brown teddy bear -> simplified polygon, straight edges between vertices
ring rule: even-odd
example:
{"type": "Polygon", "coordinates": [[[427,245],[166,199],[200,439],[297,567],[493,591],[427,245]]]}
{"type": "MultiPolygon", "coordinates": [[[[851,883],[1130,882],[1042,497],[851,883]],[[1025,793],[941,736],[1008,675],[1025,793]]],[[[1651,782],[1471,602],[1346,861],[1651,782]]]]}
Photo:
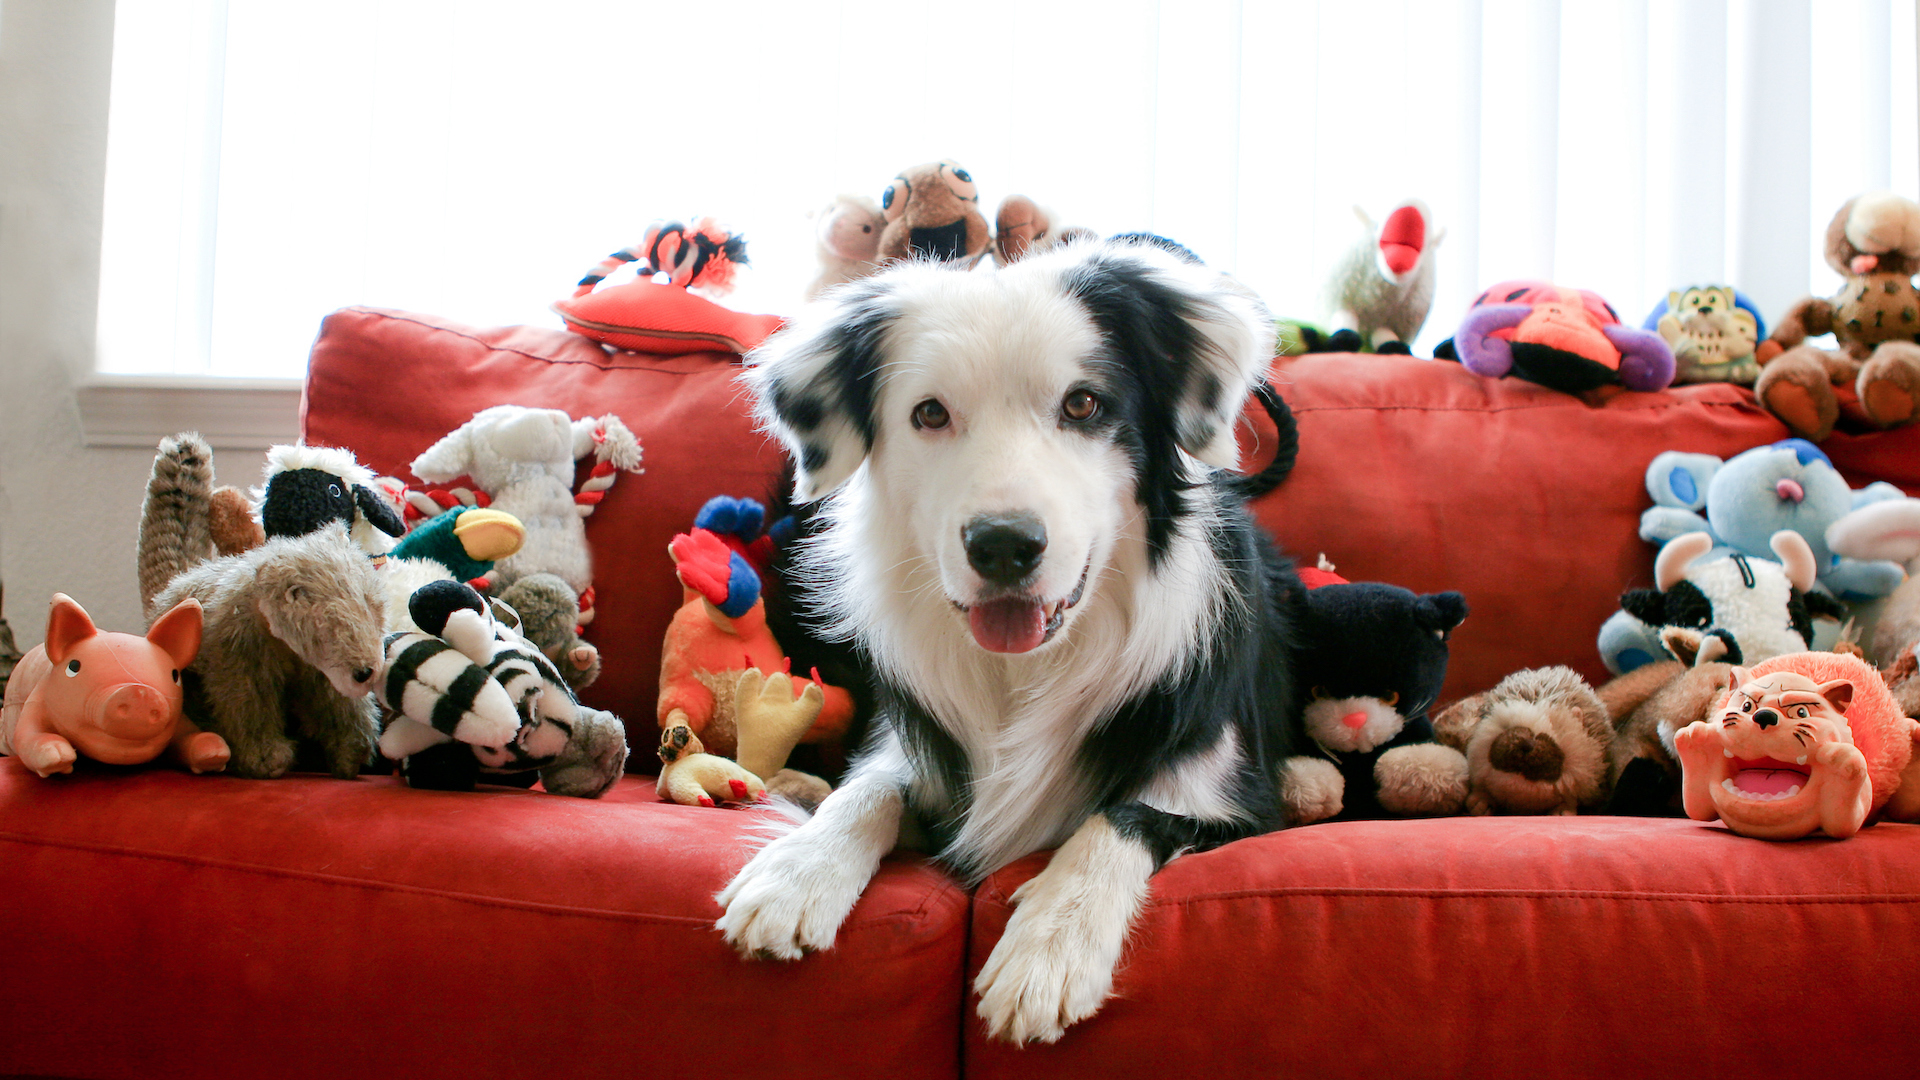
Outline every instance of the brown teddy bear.
{"type": "Polygon", "coordinates": [[[1873,192],[1851,199],[1839,209],[1826,231],[1825,254],[1828,264],[1846,280],[1833,299],[1805,298],[1790,308],[1755,354],[1762,367],[1754,389],[1758,399],[1797,435],[1817,442],[1831,433],[1840,413],[1834,386],[1854,383],[1861,412],[1874,426],[1893,427],[1920,419],[1920,295],[1911,279],[1920,268],[1920,204],[1889,192],[1873,192]],[[1839,349],[1830,351],[1804,344],[1807,337],[1833,333],[1839,349]]]}

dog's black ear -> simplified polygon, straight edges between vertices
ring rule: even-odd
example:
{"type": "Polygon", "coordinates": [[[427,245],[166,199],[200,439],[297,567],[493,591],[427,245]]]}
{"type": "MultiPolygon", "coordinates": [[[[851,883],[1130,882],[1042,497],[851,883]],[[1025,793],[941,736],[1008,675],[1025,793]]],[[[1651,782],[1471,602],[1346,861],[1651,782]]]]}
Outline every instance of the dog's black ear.
{"type": "Polygon", "coordinates": [[[884,339],[895,317],[888,277],[863,280],[830,292],[748,355],[746,379],[756,396],[756,413],[762,424],[784,443],[795,462],[795,502],[808,503],[830,494],[852,476],[873,446],[876,427],[874,401],[884,361],[884,339]]]}
{"type": "Polygon", "coordinates": [[[1229,277],[1151,245],[1118,243],[1080,248],[1080,258],[1063,269],[1063,288],[1085,305],[1110,348],[1142,380],[1150,400],[1173,402],[1176,439],[1188,453],[1218,468],[1235,468],[1240,454],[1233,428],[1255,383],[1265,377],[1274,358],[1275,325],[1265,306],[1252,292],[1229,277]]]}
{"type": "Polygon", "coordinates": [[[354,499],[361,512],[373,526],[390,537],[402,537],[407,530],[403,520],[386,500],[364,485],[353,485],[354,499]]]}

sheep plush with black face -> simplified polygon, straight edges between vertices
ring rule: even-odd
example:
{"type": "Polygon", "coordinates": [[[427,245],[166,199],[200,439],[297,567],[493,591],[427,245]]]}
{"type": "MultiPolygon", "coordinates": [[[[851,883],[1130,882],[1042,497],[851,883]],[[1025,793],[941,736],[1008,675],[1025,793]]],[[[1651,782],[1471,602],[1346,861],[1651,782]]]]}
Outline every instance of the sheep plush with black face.
{"type": "Polygon", "coordinates": [[[1460,751],[1437,744],[1427,714],[1444,684],[1450,632],[1467,617],[1467,604],[1459,592],[1419,595],[1395,585],[1333,581],[1308,590],[1309,618],[1303,632],[1302,683],[1311,689],[1302,710],[1305,725],[1320,753],[1288,759],[1286,786],[1289,820],[1298,825],[1338,815],[1350,818],[1377,817],[1387,814],[1429,816],[1459,813],[1467,793],[1467,760],[1460,751]]]}
{"type": "Polygon", "coordinates": [[[271,538],[304,536],[336,521],[344,523],[356,544],[376,558],[391,550],[408,529],[396,508],[376,490],[374,474],[346,448],[279,444],[268,449],[264,486],[248,494],[230,486],[212,491],[208,511],[216,550],[223,556],[249,551],[271,538]]]}

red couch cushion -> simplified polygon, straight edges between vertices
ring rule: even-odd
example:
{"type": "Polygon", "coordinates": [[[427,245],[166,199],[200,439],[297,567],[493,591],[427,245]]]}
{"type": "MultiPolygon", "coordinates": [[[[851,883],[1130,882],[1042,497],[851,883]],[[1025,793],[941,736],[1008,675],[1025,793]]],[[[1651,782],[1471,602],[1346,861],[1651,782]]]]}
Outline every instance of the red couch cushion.
{"type": "Polygon", "coordinates": [[[660,804],[648,782],[628,779],[600,801],[502,789],[452,793],[409,790],[386,778],[345,782],[312,775],[265,781],[83,766],[77,775],[42,781],[10,758],[0,759],[0,892],[10,919],[0,1003],[11,1036],[0,1043],[0,1074],[118,1077],[183,1076],[710,1076],[739,1071],[813,1077],[958,1075],[954,1021],[959,1009],[968,897],[920,859],[889,859],[828,951],[794,964],[742,961],[714,929],[714,895],[745,860],[747,813],[660,804]],[[880,1017],[886,1037],[854,1037],[880,1017]]]}
{"type": "Polygon", "coordinates": [[[743,404],[737,355],[711,352],[666,356],[611,351],[570,332],[527,327],[476,330],[430,317],[352,307],[328,316],[313,350],[302,409],[302,430],[308,443],[347,446],[373,469],[423,487],[407,465],[436,440],[496,403],[560,409],[575,417],[616,413],[642,443],[644,474],[620,474],[585,526],[595,562],[594,581],[598,613],[584,635],[603,652],[603,674],[582,695],[589,703],[622,716],[641,759],[658,738],[654,717],[662,636],[682,597],[666,548],[673,534],[688,530],[699,507],[714,494],[766,498],[780,463],[779,450],[756,432],[743,404]]]}
{"type": "MultiPolygon", "coordinates": [[[[1727,384],[1701,384],[1652,393],[1623,393],[1602,407],[1522,381],[1484,379],[1453,363],[1404,357],[1328,354],[1281,359],[1272,379],[1297,416],[1301,448],[1297,466],[1285,484],[1256,504],[1256,513],[1288,553],[1310,565],[1323,552],[1349,581],[1381,580],[1423,592],[1455,589],[1466,595],[1472,614],[1453,636],[1445,701],[1490,687],[1512,671],[1565,663],[1596,682],[1607,677],[1596,647],[1597,632],[1628,587],[1651,587],[1655,548],[1638,538],[1639,515],[1652,504],[1643,480],[1650,460],[1667,449],[1727,456],[1789,437],[1782,424],[1758,407],[1750,391],[1727,384]]],[[[1822,445],[1851,483],[1885,478],[1920,493],[1920,426],[1869,435],[1837,433],[1822,445]]],[[[1242,436],[1249,461],[1263,461],[1270,454],[1273,426],[1261,414],[1242,436]]]]}
{"type": "MultiPolygon", "coordinates": [[[[1766,842],[1690,821],[1578,816],[1329,823],[1263,836],[1176,860],[1159,875],[1119,971],[1113,1000],[1054,1044],[1015,1049],[985,1040],[970,996],[965,1057],[972,1077],[1392,1077],[1894,1076],[1909,1073],[1920,1048],[1911,1017],[1920,986],[1920,826],[1879,824],[1846,841],[1766,842]]],[[[1046,864],[1038,855],[995,874],[976,893],[968,975],[977,974],[1010,918],[1009,894],[1046,864]]]]}
{"type": "MultiPolygon", "coordinates": [[[[1455,635],[1444,702],[1486,688],[1523,667],[1566,663],[1596,682],[1606,677],[1594,642],[1622,590],[1652,585],[1653,548],[1637,537],[1639,515],[1650,505],[1643,474],[1655,454],[1670,449],[1726,456],[1788,436],[1743,387],[1713,383],[1618,396],[1601,408],[1518,379],[1484,379],[1453,363],[1403,357],[1324,354],[1279,360],[1273,380],[1298,417],[1301,448],[1295,472],[1255,510],[1290,555],[1309,563],[1324,552],[1348,580],[1381,580],[1425,592],[1456,589],[1466,594],[1473,613],[1455,635]]],[[[501,403],[560,408],[576,416],[614,411],[640,436],[647,472],[621,476],[588,523],[601,612],[587,632],[606,658],[602,677],[584,696],[626,719],[636,748],[652,744],[661,640],[681,595],[664,548],[710,495],[768,495],[781,452],[753,428],[731,354],[705,353],[671,357],[608,351],[576,334],[528,327],[476,330],[422,316],[353,307],[328,317],[314,350],[303,412],[307,441],[347,445],[378,470],[417,482],[405,468],[415,455],[483,407],[501,403]]],[[[1853,484],[1885,478],[1920,494],[1920,426],[1885,433],[1833,435],[1823,446],[1853,484]]],[[[1265,460],[1272,444],[1272,423],[1253,405],[1242,433],[1249,468],[1265,460]]]]}

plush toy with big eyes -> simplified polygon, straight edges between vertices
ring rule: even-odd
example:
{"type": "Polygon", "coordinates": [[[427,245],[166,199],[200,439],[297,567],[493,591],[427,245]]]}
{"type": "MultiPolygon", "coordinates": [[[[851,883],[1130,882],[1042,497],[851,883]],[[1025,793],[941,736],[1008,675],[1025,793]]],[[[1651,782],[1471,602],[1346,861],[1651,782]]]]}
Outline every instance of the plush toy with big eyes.
{"type": "Polygon", "coordinates": [[[885,222],[876,256],[882,264],[911,257],[971,265],[987,251],[991,241],[989,226],[979,209],[979,197],[971,174],[954,161],[943,160],[906,169],[886,187],[880,203],[885,222]]]}
{"type": "Polygon", "coordinates": [[[1665,340],[1656,333],[1624,325],[1613,308],[1592,291],[1570,289],[1539,281],[1510,281],[1492,286],[1475,299],[1452,341],[1452,354],[1470,371],[1496,379],[1512,375],[1573,395],[1592,396],[1614,386],[1640,391],[1657,391],[1672,384],[1675,358],[1665,340]]]}

